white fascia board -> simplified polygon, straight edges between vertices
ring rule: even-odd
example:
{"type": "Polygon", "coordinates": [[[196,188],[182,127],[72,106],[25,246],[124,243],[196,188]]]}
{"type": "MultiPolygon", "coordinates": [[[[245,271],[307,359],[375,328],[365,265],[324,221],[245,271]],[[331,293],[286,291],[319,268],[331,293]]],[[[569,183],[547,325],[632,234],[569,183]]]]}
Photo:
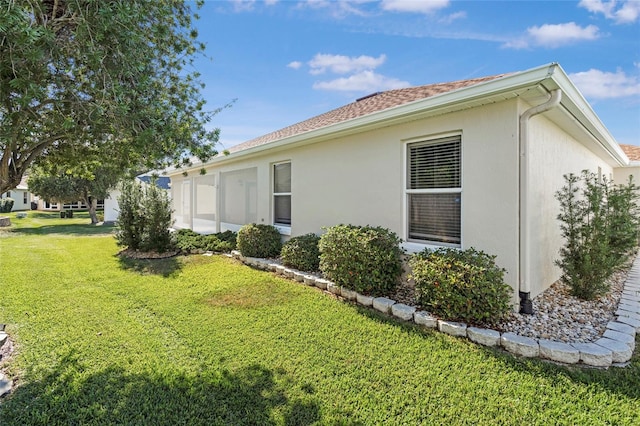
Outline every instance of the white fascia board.
{"type": "Polygon", "coordinates": [[[556,69],[550,77],[550,80],[542,83],[549,91],[559,88],[563,91],[563,95],[561,103],[573,116],[602,146],[609,154],[616,163],[622,166],[629,164],[629,159],[611,134],[593,110],[587,101],[560,66],[556,64],[556,69]]]}

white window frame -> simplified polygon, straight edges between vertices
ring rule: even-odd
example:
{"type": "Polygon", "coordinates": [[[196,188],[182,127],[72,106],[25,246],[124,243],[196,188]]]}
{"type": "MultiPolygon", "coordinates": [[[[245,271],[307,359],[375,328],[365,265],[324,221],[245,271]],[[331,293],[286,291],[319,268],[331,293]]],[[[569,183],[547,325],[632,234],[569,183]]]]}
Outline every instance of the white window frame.
{"type": "MultiPolygon", "coordinates": [[[[276,166],[284,164],[290,164],[290,179],[292,174],[291,160],[287,160],[274,163],[271,166],[272,173],[271,180],[272,204],[272,223],[275,228],[283,235],[291,235],[291,224],[285,224],[276,222],[276,204],[275,200],[277,196],[289,196],[291,201],[292,196],[291,187],[289,192],[275,192],[276,166]]],[[[291,217],[291,210],[290,215],[291,217]]]]}
{"type": "Polygon", "coordinates": [[[404,181],[403,185],[404,191],[403,203],[404,217],[404,228],[405,238],[402,247],[410,253],[417,253],[427,248],[434,249],[442,247],[461,248],[463,244],[463,236],[462,232],[463,228],[462,218],[463,206],[463,141],[461,132],[455,132],[421,137],[404,140],[403,148],[404,168],[404,181]],[[455,193],[460,194],[460,243],[451,243],[436,241],[409,239],[410,217],[410,209],[409,202],[411,194],[438,194],[436,193],[447,194],[455,193]],[[418,144],[430,144],[447,143],[445,139],[459,138],[460,144],[460,186],[456,188],[411,189],[409,182],[410,176],[409,151],[410,146],[418,144]]]}

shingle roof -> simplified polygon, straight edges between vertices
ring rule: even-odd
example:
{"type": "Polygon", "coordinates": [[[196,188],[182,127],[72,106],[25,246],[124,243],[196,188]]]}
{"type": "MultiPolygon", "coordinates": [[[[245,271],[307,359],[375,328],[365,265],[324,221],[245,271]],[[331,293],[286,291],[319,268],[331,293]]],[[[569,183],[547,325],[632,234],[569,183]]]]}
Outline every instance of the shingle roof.
{"type": "Polygon", "coordinates": [[[620,144],[620,146],[627,156],[631,161],[640,161],[640,146],[632,145],[620,144]]]}
{"type": "Polygon", "coordinates": [[[229,148],[229,152],[237,152],[321,128],[412,102],[492,80],[502,77],[507,74],[501,74],[486,77],[420,86],[386,91],[373,94],[341,107],[306,120],[229,148]]]}

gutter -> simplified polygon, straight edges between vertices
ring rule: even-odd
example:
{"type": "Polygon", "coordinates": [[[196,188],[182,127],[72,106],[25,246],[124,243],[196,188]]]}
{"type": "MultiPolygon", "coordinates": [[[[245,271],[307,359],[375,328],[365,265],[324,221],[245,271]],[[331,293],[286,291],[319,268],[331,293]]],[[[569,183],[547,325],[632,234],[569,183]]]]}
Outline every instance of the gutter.
{"type": "MultiPolygon", "coordinates": [[[[520,313],[533,314],[532,302],[530,297],[531,289],[530,277],[531,273],[529,244],[531,236],[531,228],[529,216],[529,193],[528,189],[529,183],[529,120],[534,116],[543,113],[559,106],[562,98],[562,90],[556,89],[551,92],[550,98],[542,104],[533,107],[525,111],[519,118],[519,154],[520,158],[519,177],[519,253],[519,283],[520,313]]],[[[549,75],[553,74],[554,68],[550,66],[549,75]]]]}

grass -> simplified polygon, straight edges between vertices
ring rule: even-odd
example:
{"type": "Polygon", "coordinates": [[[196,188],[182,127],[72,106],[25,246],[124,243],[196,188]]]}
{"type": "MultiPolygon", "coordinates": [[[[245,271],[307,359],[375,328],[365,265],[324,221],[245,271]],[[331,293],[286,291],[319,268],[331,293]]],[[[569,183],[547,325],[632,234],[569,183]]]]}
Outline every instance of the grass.
{"type": "Polygon", "coordinates": [[[629,367],[601,370],[559,366],[537,360],[518,359],[497,350],[484,349],[469,342],[393,320],[355,305],[341,302],[319,291],[245,266],[223,256],[195,256],[143,262],[121,261],[110,229],[91,226],[86,218],[60,219],[45,215],[13,220],[12,231],[0,231],[0,320],[17,343],[17,352],[6,371],[19,384],[14,393],[0,402],[0,425],[111,424],[268,424],[640,424],[640,360],[637,350],[629,367]]]}

